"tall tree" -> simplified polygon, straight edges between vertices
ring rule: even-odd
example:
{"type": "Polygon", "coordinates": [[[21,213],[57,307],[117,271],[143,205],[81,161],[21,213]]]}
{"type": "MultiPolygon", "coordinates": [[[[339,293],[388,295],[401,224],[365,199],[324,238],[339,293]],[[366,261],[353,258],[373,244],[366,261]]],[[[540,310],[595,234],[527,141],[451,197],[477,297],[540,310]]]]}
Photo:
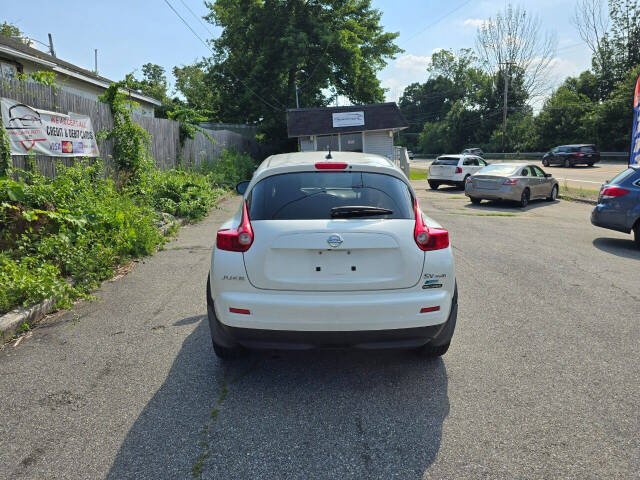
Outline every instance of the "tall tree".
{"type": "Polygon", "coordinates": [[[478,28],[476,45],[479,56],[486,68],[491,72],[507,69],[503,66],[508,63],[524,73],[524,87],[530,97],[534,97],[544,94],[548,87],[548,79],[551,63],[555,56],[556,42],[555,35],[549,32],[543,32],[539,18],[530,14],[522,7],[508,4],[504,10],[491,17],[478,28]]]}
{"type": "Polygon", "coordinates": [[[220,115],[224,120],[242,122],[260,122],[273,137],[285,138],[285,108],[296,107],[296,85],[298,85],[300,105],[305,107],[325,105],[329,101],[327,94],[329,87],[356,104],[383,100],[384,93],[376,74],[400,49],[393,43],[398,33],[386,33],[380,22],[382,13],[371,7],[371,0],[219,0],[205,3],[211,11],[205,18],[213,24],[223,28],[222,34],[211,42],[214,53],[209,80],[220,92],[220,115]]]}
{"type": "Polygon", "coordinates": [[[163,67],[152,63],[147,63],[142,66],[142,78],[138,79],[135,75],[135,71],[126,75],[125,80],[128,87],[138,92],[161,101],[162,105],[156,108],[156,116],[160,118],[167,118],[168,112],[174,108],[174,104],[176,100],[170,98],[168,94],[168,84],[165,71],[163,67]]]}

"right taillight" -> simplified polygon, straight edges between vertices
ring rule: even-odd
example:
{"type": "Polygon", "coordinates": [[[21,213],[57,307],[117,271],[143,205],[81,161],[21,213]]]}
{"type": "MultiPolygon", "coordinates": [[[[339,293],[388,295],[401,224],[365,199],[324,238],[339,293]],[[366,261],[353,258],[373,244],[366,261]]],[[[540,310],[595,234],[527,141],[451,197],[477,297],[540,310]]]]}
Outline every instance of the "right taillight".
{"type": "Polygon", "coordinates": [[[442,249],[449,247],[449,235],[447,230],[439,228],[430,228],[425,225],[422,214],[417,199],[414,199],[415,224],[414,231],[414,239],[419,248],[424,251],[430,251],[442,249]]]}
{"type": "Polygon", "coordinates": [[[611,186],[613,187],[607,187],[602,190],[601,194],[601,198],[605,199],[609,199],[619,197],[628,194],[629,190],[619,187],[611,186]]]}
{"type": "Polygon", "coordinates": [[[221,230],[217,232],[216,247],[221,250],[240,252],[246,252],[251,246],[254,240],[254,236],[248,213],[246,202],[243,205],[242,218],[240,224],[237,228],[221,230]]]}
{"type": "Polygon", "coordinates": [[[503,185],[513,185],[517,184],[518,180],[519,179],[515,179],[507,178],[503,183],[503,185]]]}
{"type": "Polygon", "coordinates": [[[460,167],[456,167],[455,173],[457,174],[461,174],[462,172],[462,168],[460,167]]]}

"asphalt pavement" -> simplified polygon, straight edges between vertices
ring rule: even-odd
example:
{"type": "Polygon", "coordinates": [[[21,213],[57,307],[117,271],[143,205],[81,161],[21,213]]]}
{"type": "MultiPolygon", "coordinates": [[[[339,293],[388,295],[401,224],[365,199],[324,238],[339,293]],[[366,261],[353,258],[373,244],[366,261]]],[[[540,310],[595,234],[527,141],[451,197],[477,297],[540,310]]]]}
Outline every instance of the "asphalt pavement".
{"type": "MultiPolygon", "coordinates": [[[[527,160],[509,159],[507,160],[486,160],[490,163],[501,163],[506,162],[513,163],[531,163],[539,165],[545,172],[550,173],[557,179],[561,186],[578,189],[598,191],[603,183],[613,178],[619,173],[627,168],[626,164],[621,162],[615,163],[604,162],[596,164],[592,167],[581,165],[577,165],[572,168],[565,168],[558,165],[554,165],[547,167],[542,166],[541,160],[527,160]]],[[[426,170],[433,160],[419,159],[415,159],[410,162],[412,168],[426,170]]]]}
{"type": "Polygon", "coordinates": [[[460,294],[458,325],[450,351],[440,360],[425,361],[409,351],[365,352],[341,351],[256,353],[226,365],[213,356],[206,317],[204,290],[211,246],[218,226],[239,204],[238,197],[226,201],[203,222],[182,229],[166,249],[138,264],[128,276],[102,285],[93,302],[79,302],[73,310],[52,316],[16,346],[9,344],[0,353],[0,479],[390,479],[637,478],[640,467],[640,401],[637,390],[640,383],[640,252],[633,247],[630,236],[592,227],[588,220],[590,206],[565,201],[533,203],[524,210],[505,203],[473,206],[455,188],[430,191],[425,181],[415,182],[423,210],[451,231],[460,294]]]}

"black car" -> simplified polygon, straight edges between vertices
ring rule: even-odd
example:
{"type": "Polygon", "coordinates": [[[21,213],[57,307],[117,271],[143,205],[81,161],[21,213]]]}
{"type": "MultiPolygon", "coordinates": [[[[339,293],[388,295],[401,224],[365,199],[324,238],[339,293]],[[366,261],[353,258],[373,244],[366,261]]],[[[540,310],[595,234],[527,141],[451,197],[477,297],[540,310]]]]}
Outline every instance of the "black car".
{"type": "Polygon", "coordinates": [[[547,167],[553,164],[561,165],[567,168],[580,164],[591,166],[600,161],[600,153],[594,144],[578,144],[576,145],[566,145],[555,147],[549,152],[545,153],[542,159],[543,166],[547,167]]]}
{"type": "Polygon", "coordinates": [[[482,149],[478,148],[467,148],[461,153],[464,155],[473,155],[478,156],[484,158],[484,153],[482,149]]]}

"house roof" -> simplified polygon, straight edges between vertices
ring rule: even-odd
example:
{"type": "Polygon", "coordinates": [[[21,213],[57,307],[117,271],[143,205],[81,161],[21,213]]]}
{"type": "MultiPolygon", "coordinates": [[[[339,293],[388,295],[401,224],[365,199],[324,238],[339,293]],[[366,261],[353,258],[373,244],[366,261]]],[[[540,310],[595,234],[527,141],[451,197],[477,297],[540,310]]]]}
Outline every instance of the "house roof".
{"type": "Polygon", "coordinates": [[[294,137],[331,134],[394,129],[399,130],[407,128],[408,124],[395,102],[338,107],[287,109],[288,136],[294,137]],[[334,127],[334,114],[347,113],[352,112],[364,112],[364,125],[358,125],[334,127]]]}
{"type": "MultiPolygon", "coordinates": [[[[79,79],[92,84],[97,85],[106,89],[113,81],[88,70],[82,68],[29,46],[18,40],[4,35],[0,35],[0,57],[8,55],[21,59],[25,59],[43,65],[56,72],[79,79]]],[[[130,95],[138,100],[158,106],[162,104],[160,101],[154,98],[132,91],[130,95]]]]}

